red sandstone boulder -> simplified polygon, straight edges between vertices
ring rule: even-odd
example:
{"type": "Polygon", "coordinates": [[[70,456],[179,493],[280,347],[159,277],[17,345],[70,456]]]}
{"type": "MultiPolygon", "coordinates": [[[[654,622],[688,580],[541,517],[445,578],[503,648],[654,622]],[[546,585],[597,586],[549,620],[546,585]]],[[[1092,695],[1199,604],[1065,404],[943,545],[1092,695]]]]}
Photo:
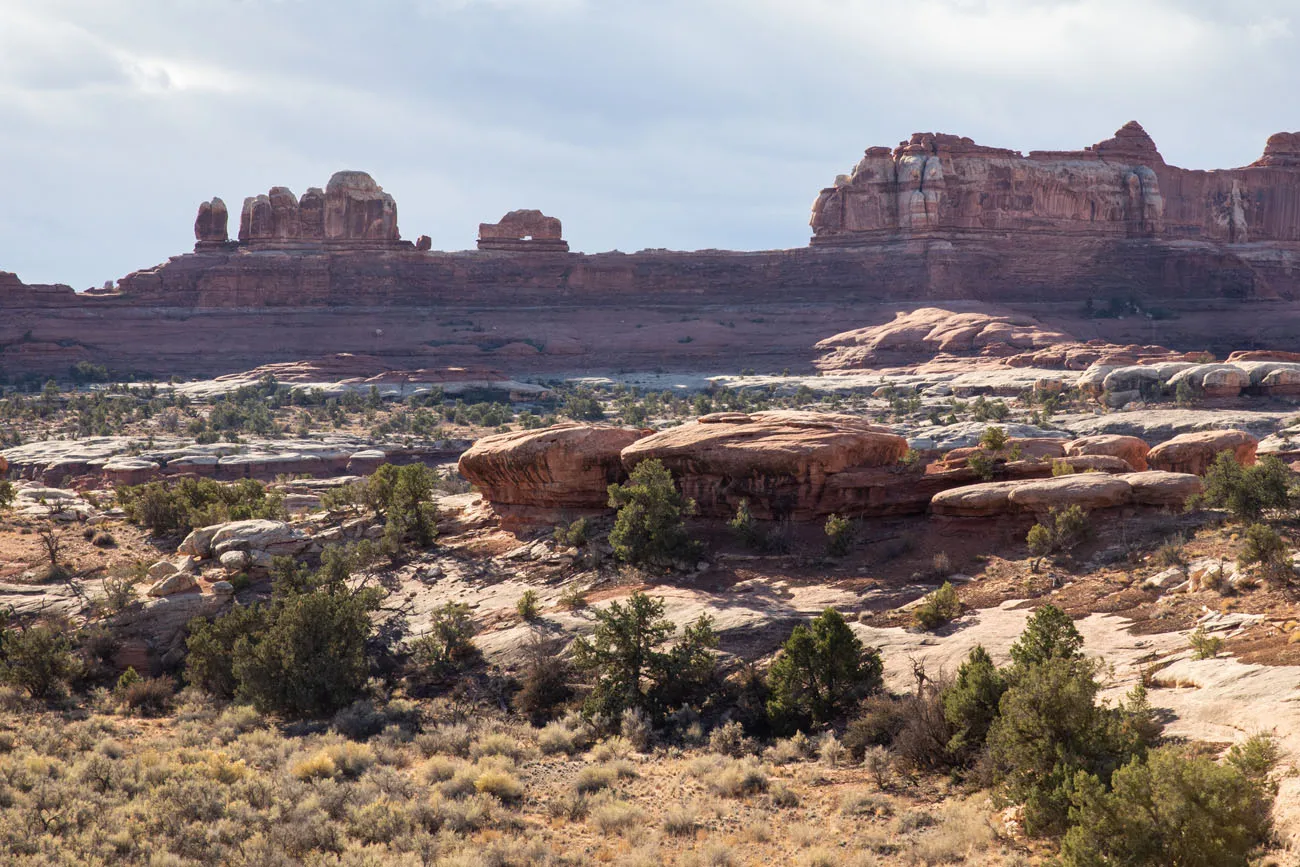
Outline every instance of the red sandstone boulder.
{"type": "Polygon", "coordinates": [[[1153,469],[1175,472],[1203,475],[1219,453],[1229,450],[1241,465],[1250,465],[1255,463],[1258,440],[1248,432],[1237,430],[1195,432],[1179,435],[1151,449],[1147,455],[1147,463],[1153,469]]]}
{"type": "Polygon", "coordinates": [[[1080,438],[1065,445],[1065,456],[1110,456],[1122,459],[1135,471],[1144,471],[1148,468],[1147,457],[1150,447],[1140,438],[1129,436],[1104,434],[1080,438]]]}
{"type": "Polygon", "coordinates": [[[845,503],[833,481],[837,474],[868,468],[895,466],[908,449],[905,439],[855,416],[792,411],[750,413],[719,413],[639,439],[623,450],[623,463],[629,471],[644,459],[659,459],[673,472],[685,494],[695,499],[702,515],[730,518],[742,500],[748,500],[754,515],[760,518],[788,517],[807,521],[842,509],[845,503]]]}
{"type": "Polygon", "coordinates": [[[626,476],[620,453],[645,435],[641,430],[601,425],[574,424],[570,423],[539,430],[521,431],[492,435],[478,440],[459,460],[459,473],[475,485],[507,522],[532,520],[544,522],[563,517],[567,510],[605,510],[608,506],[607,485],[623,480],[626,476]]]}
{"type": "Polygon", "coordinates": [[[1200,477],[1192,474],[1157,471],[1148,471],[1118,475],[1117,478],[1129,484],[1132,490],[1133,503],[1139,505],[1182,509],[1190,498],[1200,493],[1203,487],[1200,477]]]}
{"type": "Polygon", "coordinates": [[[962,486],[935,493],[930,502],[930,507],[933,514],[947,517],[991,517],[1012,511],[1009,495],[1018,485],[1023,484],[1022,480],[990,482],[962,486]]]}
{"type": "Polygon", "coordinates": [[[1044,514],[1056,509],[1063,509],[1077,505],[1087,511],[1116,507],[1129,502],[1132,497],[1132,488],[1127,482],[1109,475],[1098,473],[1081,473],[1018,483],[1007,495],[1011,505],[1021,510],[1044,514]]]}
{"type": "Polygon", "coordinates": [[[1161,508],[1182,508],[1190,497],[1201,491],[1201,480],[1195,475],[1158,471],[1112,474],[1084,473],[1041,479],[1025,479],[966,485],[938,492],[931,499],[930,510],[935,516],[965,518],[982,518],[1019,514],[1040,516],[1076,505],[1087,511],[1111,509],[1129,504],[1161,508]]]}

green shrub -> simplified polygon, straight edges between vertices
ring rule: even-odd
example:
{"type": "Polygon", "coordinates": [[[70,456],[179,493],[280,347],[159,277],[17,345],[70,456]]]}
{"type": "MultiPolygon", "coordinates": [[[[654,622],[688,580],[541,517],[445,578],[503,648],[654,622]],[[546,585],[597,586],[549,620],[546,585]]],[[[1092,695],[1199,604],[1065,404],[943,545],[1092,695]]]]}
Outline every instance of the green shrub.
{"type": "Polygon", "coordinates": [[[369,477],[329,491],[322,496],[322,505],[331,512],[364,508],[385,521],[383,544],[388,554],[395,556],[408,542],[423,548],[431,545],[436,537],[437,512],[433,497],[439,484],[445,484],[434,470],[422,464],[399,466],[384,463],[369,477]]]}
{"type": "Polygon", "coordinates": [[[1189,635],[1189,644],[1193,650],[1194,658],[1198,660],[1212,659],[1217,657],[1222,651],[1224,642],[1221,637],[1209,635],[1201,625],[1189,635]]]}
{"type": "Polygon", "coordinates": [[[835,557],[841,557],[847,555],[851,547],[853,539],[853,524],[848,518],[832,513],[827,519],[823,528],[827,539],[826,545],[828,555],[835,557]]]}
{"type": "Polygon", "coordinates": [[[676,561],[693,559],[698,553],[698,545],[688,538],[683,519],[695,513],[695,501],[684,497],[677,489],[670,473],[657,458],[639,463],[631,473],[627,483],[609,485],[609,505],[618,510],[609,540],[619,558],[630,563],[664,567],[672,565],[676,561]]]}
{"type": "Polygon", "coordinates": [[[759,551],[766,550],[768,546],[768,540],[767,533],[759,522],[753,516],[747,499],[741,499],[735,515],[727,524],[735,538],[746,548],[759,551]]]}
{"type": "Polygon", "coordinates": [[[617,721],[628,708],[644,710],[657,719],[670,710],[708,695],[716,675],[716,662],[711,651],[718,644],[710,618],[705,614],[685,629],[680,639],[669,648],[666,643],[676,630],[676,625],[664,618],[664,602],[636,591],[623,603],[613,602],[604,609],[595,610],[596,625],[591,635],[579,637],[572,646],[575,668],[595,676],[596,682],[584,705],[587,714],[617,721]]]}
{"type": "Polygon", "coordinates": [[[476,630],[467,605],[448,602],[431,613],[429,629],[426,633],[413,641],[411,647],[411,659],[417,674],[417,679],[444,679],[463,671],[479,658],[478,651],[472,640],[476,630]]]}
{"type": "Polygon", "coordinates": [[[1290,485],[1292,474],[1285,464],[1274,456],[1266,456],[1249,468],[1241,466],[1230,451],[1224,451],[1218,455],[1205,474],[1203,492],[1198,499],[1206,505],[1227,510],[1238,521],[1257,521],[1267,513],[1290,511],[1291,506],[1290,485]]]}
{"type": "Polygon", "coordinates": [[[948,745],[949,752],[960,759],[968,759],[983,748],[989,730],[997,716],[1000,700],[1007,687],[1005,678],[995,665],[987,652],[981,645],[977,645],[960,667],[955,680],[942,693],[942,701],[945,718],[955,731],[948,745]]]}
{"type": "Polygon", "coordinates": [[[77,659],[72,652],[72,643],[66,631],[53,624],[36,624],[23,627],[5,627],[0,630],[0,680],[24,690],[32,697],[40,699],[54,697],[63,693],[67,684],[77,673],[80,667],[77,659]]]}
{"type": "Polygon", "coordinates": [[[1028,620],[1025,628],[1010,649],[1010,654],[1013,664],[1021,669],[1056,658],[1077,659],[1082,657],[1083,640],[1071,618],[1059,608],[1049,603],[1038,608],[1028,620]]]}
{"type": "Polygon", "coordinates": [[[0,479],[0,509],[9,508],[16,499],[17,493],[15,486],[6,479],[0,479]]]}
{"type": "Polygon", "coordinates": [[[370,674],[366,645],[374,630],[370,614],[379,607],[380,595],[374,588],[349,586],[349,560],[347,556],[327,551],[321,569],[314,576],[292,568],[280,570],[270,603],[236,608],[209,623],[194,623],[188,641],[187,680],[211,691],[248,700],[260,710],[296,716],[316,716],[333,713],[358,699],[370,674]]]}
{"type": "Polygon", "coordinates": [[[1284,539],[1272,528],[1265,524],[1256,523],[1247,528],[1244,535],[1244,546],[1238,557],[1238,564],[1244,567],[1258,566],[1263,575],[1272,580],[1287,582],[1295,575],[1289,548],[1284,539]]]}
{"type": "Polygon", "coordinates": [[[1081,770],[1107,783],[1113,770],[1143,753],[1159,731],[1142,687],[1136,687],[1122,704],[1112,708],[1097,703],[1099,665],[1082,657],[1082,641],[1069,618],[1053,606],[1039,608],[1011,650],[1013,665],[1007,673],[1008,685],[999,702],[998,713],[988,730],[987,740],[991,767],[1003,798],[1025,805],[1026,830],[1032,834],[1060,834],[1065,830],[1070,804],[1070,784],[1081,770]]]}
{"type": "Polygon", "coordinates": [[[989,425],[983,432],[978,443],[979,447],[986,450],[994,453],[999,452],[1007,446],[1009,438],[1004,429],[995,425],[989,425]]]}
{"type": "Polygon", "coordinates": [[[115,497],[129,520],[145,528],[155,535],[182,535],[198,527],[235,520],[260,519],[283,520],[288,516],[283,506],[283,495],[254,480],[244,480],[226,485],[209,479],[185,479],[173,482],[163,481],[119,488],[115,497]]]}
{"type": "Polygon", "coordinates": [[[516,611],[523,620],[530,622],[539,618],[541,613],[540,598],[535,590],[527,589],[516,602],[516,611]]]}
{"type": "Polygon", "coordinates": [[[1039,558],[1055,553],[1067,553],[1087,539],[1092,531],[1087,512],[1076,504],[1063,509],[1055,508],[1050,511],[1046,523],[1037,523],[1030,530],[1026,538],[1026,543],[1032,556],[1039,558]]]}
{"type": "Polygon", "coordinates": [[[770,668],[768,713],[779,728],[791,730],[812,725],[821,726],[843,716],[861,698],[880,689],[883,683],[883,664],[877,649],[865,649],[837,610],[829,607],[809,624],[796,626],[770,668]]]}
{"type": "Polygon", "coordinates": [[[987,453],[983,451],[977,451],[967,456],[967,467],[974,473],[976,477],[984,481],[988,481],[994,478],[996,468],[994,459],[987,453]]]}
{"type": "Polygon", "coordinates": [[[955,589],[950,582],[945,581],[941,587],[926,596],[913,611],[913,619],[917,626],[928,631],[936,629],[950,622],[961,615],[962,605],[957,596],[955,589]]]}
{"type": "Polygon", "coordinates": [[[1270,812],[1276,790],[1262,774],[1252,774],[1230,761],[1221,764],[1173,745],[1152,751],[1144,760],[1135,758],[1114,773],[1109,790],[1101,779],[1080,770],[1070,783],[1070,813],[1073,824],[1062,841],[1062,862],[1069,867],[1102,867],[1115,864],[1149,867],[1170,865],[1247,867],[1257,849],[1269,841],[1271,830],[1270,812]]]}
{"type": "Polygon", "coordinates": [[[588,520],[583,516],[566,525],[558,525],[554,528],[553,539],[558,547],[571,547],[581,549],[585,547],[590,540],[590,529],[588,520]]]}

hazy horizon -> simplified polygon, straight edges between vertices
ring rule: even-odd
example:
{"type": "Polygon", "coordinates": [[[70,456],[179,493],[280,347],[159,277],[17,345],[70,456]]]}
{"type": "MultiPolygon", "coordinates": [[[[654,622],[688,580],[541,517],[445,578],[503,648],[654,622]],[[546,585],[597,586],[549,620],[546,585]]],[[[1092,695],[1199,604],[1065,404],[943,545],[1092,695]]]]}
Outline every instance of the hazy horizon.
{"type": "Polygon", "coordinates": [[[89,0],[0,0],[0,165],[5,166],[5,194],[0,209],[0,267],[31,283],[63,282],[82,290],[189,250],[198,202],[220,195],[230,207],[233,236],[243,198],[282,184],[300,194],[342,168],[365,169],[397,199],[402,237],[430,234],[435,249],[472,249],[478,224],[517,208],[538,208],[562,220],[575,251],[793,247],[807,244],[809,205],[869,145],[894,145],[917,130],[949,132],[1015,150],[1075,149],[1106,138],[1129,119],[1141,121],[1170,164],[1203,169],[1243,166],[1258,158],[1271,132],[1300,129],[1300,107],[1292,96],[1300,68],[1294,24],[1300,1],[1216,3],[1106,0],[921,0],[907,5],[827,0],[626,0],[613,7],[590,0],[390,0],[359,9],[337,1],[255,0],[217,4],[195,0],[124,0],[109,7],[89,0]]]}

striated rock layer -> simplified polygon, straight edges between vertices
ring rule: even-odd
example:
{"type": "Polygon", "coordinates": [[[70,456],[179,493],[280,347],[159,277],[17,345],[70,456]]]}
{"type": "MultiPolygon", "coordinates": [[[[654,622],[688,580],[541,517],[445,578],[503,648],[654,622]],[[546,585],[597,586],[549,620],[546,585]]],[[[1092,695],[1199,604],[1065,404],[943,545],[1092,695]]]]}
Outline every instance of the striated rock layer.
{"type": "MultiPolygon", "coordinates": [[[[1141,127],[1130,123],[1109,140],[1082,151],[1022,154],[943,134],[918,134],[897,149],[872,148],[854,170],[817,197],[811,246],[791,251],[566,253],[558,218],[519,210],[479,227],[485,250],[441,252],[400,239],[395,199],[364,172],[343,172],[299,196],[284,186],[244,200],[234,234],[223,199],[202,203],[195,221],[196,250],[126,276],[112,288],[79,294],[64,286],[31,286],[0,272],[0,364],[9,374],[64,371],[76,361],[100,362],[123,372],[216,373],[338,352],[381,355],[399,367],[480,366],[530,372],[668,368],[699,371],[723,356],[737,367],[810,369],[814,343],[843,331],[888,323],[901,310],[949,302],[999,304],[1011,318],[1029,313],[1044,323],[1036,339],[1010,318],[1004,327],[971,336],[979,352],[1057,352],[1041,342],[1057,331],[1079,336],[1077,364],[1090,364],[1088,342],[1212,351],[1300,349],[1300,152],[1293,134],[1274,135],[1260,160],[1239,169],[1190,172],[1167,164],[1141,127]],[[1094,319],[1084,314],[1116,299],[1163,311],[1158,324],[1144,317],[1094,319]]],[[[844,343],[832,350],[865,358],[879,349],[844,343]]]]}

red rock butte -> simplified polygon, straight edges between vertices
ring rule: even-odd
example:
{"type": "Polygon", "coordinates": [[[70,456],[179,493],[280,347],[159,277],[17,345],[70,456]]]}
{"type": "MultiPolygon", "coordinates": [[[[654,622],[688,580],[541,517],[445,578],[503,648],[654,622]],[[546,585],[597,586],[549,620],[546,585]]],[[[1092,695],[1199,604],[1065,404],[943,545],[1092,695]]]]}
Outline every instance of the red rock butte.
{"type": "Polygon", "coordinates": [[[0,271],[0,366],[9,374],[58,372],[83,359],[123,372],[215,374],[340,352],[380,357],[395,368],[486,367],[511,373],[635,370],[812,369],[816,342],[849,329],[875,325],[913,307],[994,303],[1086,340],[1213,350],[1300,349],[1300,132],[1272,135],[1261,158],[1241,168],[1201,172],[1169,166],[1141,126],[1129,122],[1110,139],[1078,151],[1027,153],[988,147],[954,135],[918,133],[896,148],[870,148],[853,169],[816,197],[808,247],[758,252],[654,250],[584,254],[569,252],[558,218],[523,209],[478,227],[478,250],[437,252],[426,235],[413,244],[399,235],[396,200],[364,172],[344,171],[298,197],[285,186],[243,200],[236,237],[229,237],[230,213],[220,197],[199,205],[195,250],[121,278],[115,286],[78,293],[64,285],[28,285],[0,271]],[[1116,298],[1161,315],[1099,318],[1086,314],[1116,298]]]}

